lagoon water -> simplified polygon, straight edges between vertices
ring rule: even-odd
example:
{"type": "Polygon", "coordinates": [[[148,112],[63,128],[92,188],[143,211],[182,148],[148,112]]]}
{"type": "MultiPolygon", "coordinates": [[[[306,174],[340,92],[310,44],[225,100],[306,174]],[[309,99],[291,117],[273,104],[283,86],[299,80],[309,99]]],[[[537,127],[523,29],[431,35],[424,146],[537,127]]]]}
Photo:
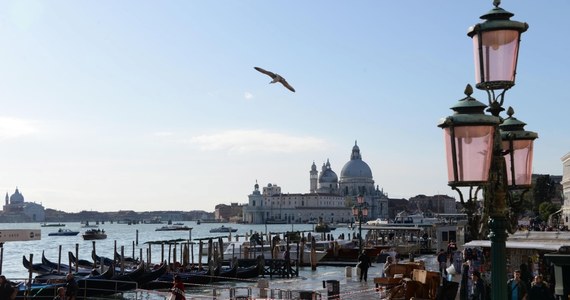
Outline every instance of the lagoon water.
{"type": "MultiPolygon", "coordinates": [[[[4,242],[2,272],[8,279],[18,281],[28,279],[28,273],[22,263],[22,256],[29,257],[32,253],[34,262],[40,262],[43,250],[48,259],[54,262],[58,261],[59,249],[61,245],[62,263],[68,264],[68,251],[74,252],[78,244],[80,259],[90,260],[94,241],[84,241],[81,234],[89,228],[82,228],[80,223],[66,223],[64,228],[81,232],[76,236],[48,236],[48,233],[57,231],[59,227],[43,227],[38,223],[0,223],[0,230],[11,229],[40,229],[42,237],[39,241],[4,242]]],[[[314,291],[326,297],[328,291],[323,282],[338,281],[340,285],[341,298],[378,299],[379,295],[371,278],[381,276],[382,264],[374,264],[369,272],[369,282],[359,282],[355,268],[349,273],[345,267],[319,266],[315,271],[310,267],[302,267],[298,278],[269,278],[270,298],[282,298],[280,292],[284,295],[298,291],[314,291]]],[[[203,223],[199,225],[194,222],[185,221],[185,225],[193,228],[190,236],[188,231],[154,231],[165,224],[137,224],[133,225],[104,223],[98,226],[108,234],[108,239],[95,241],[97,254],[101,256],[112,257],[116,245],[119,252],[123,245],[125,256],[133,256],[133,243],[136,239],[138,230],[138,245],[134,246],[135,257],[139,257],[141,248],[145,261],[148,245],[144,242],[164,240],[185,239],[191,238],[195,242],[200,238],[224,236],[228,233],[210,233],[209,229],[221,226],[221,224],[203,223]]],[[[193,286],[186,289],[187,299],[230,299],[230,289],[249,289],[256,298],[260,298],[260,291],[257,287],[259,278],[239,281],[224,281],[210,285],[193,286]]],[[[312,231],[313,224],[274,224],[262,225],[240,224],[223,224],[239,230],[232,234],[242,236],[249,232],[272,233],[290,231],[312,231]]],[[[123,299],[165,300],[169,293],[156,291],[137,291],[145,294],[123,295],[123,299]]],[[[344,227],[340,227],[330,233],[335,237],[343,234],[352,236],[358,231],[344,227]]],[[[151,263],[159,263],[161,258],[161,245],[153,245],[151,263]]],[[[434,255],[419,259],[426,261],[427,270],[436,270],[437,264],[434,255]]],[[[199,261],[198,246],[194,244],[194,262],[199,261]]],[[[202,256],[202,262],[206,263],[206,258],[202,256]]],[[[363,236],[367,233],[363,230],[363,236]]]]}
{"type": "MultiPolygon", "coordinates": [[[[41,223],[0,223],[0,230],[13,229],[41,229],[41,240],[31,241],[5,242],[3,248],[2,274],[12,279],[21,279],[28,278],[28,271],[23,267],[22,260],[23,256],[29,257],[33,253],[33,263],[40,263],[43,250],[47,259],[53,262],[58,262],[60,245],[61,247],[61,262],[68,265],[68,251],[75,253],[78,244],[79,259],[91,260],[91,254],[93,247],[93,241],[83,240],[81,234],[90,228],[82,228],[80,223],[66,223],[65,227],[41,227],[41,223]],[[76,236],[47,236],[51,232],[55,232],[60,228],[64,228],[81,232],[76,236]]],[[[156,231],[156,229],[167,224],[136,224],[132,225],[112,223],[99,224],[99,229],[104,229],[107,234],[107,239],[95,241],[96,252],[98,255],[112,258],[116,242],[117,252],[123,247],[125,256],[130,257],[134,256],[138,258],[142,248],[143,258],[146,262],[147,242],[160,240],[191,239],[195,241],[200,238],[223,236],[227,237],[229,233],[210,233],[209,230],[223,225],[218,223],[203,223],[199,225],[192,221],[187,221],[183,224],[194,229],[190,231],[156,231]],[[137,238],[138,230],[138,245],[133,245],[137,238]]],[[[251,232],[284,232],[289,230],[310,231],[314,228],[312,224],[277,224],[259,225],[226,223],[225,226],[239,229],[233,235],[235,241],[235,235],[241,236],[251,232]]],[[[161,245],[152,245],[151,263],[159,263],[161,258],[161,245]]],[[[335,237],[342,233],[353,234],[352,230],[345,228],[338,228],[331,232],[335,237]]],[[[194,244],[194,261],[198,262],[198,245],[194,244]]],[[[204,256],[201,261],[207,262],[204,256]]],[[[164,251],[169,251],[167,246],[164,251]]]]}

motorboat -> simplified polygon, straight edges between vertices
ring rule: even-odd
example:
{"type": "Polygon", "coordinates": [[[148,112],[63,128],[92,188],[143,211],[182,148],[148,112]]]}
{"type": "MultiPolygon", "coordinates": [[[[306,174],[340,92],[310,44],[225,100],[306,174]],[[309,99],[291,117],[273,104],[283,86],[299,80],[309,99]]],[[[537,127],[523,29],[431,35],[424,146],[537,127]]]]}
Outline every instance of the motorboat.
{"type": "Polygon", "coordinates": [[[98,229],[91,229],[86,231],[85,231],[83,235],[82,236],[84,240],[97,240],[106,239],[107,237],[107,235],[104,230],[98,229]]]}
{"type": "Polygon", "coordinates": [[[389,224],[389,221],[387,219],[377,218],[378,219],[368,221],[367,220],[366,225],[373,225],[377,226],[381,225],[385,225],[389,224]]]}
{"type": "Polygon", "coordinates": [[[399,224],[422,225],[432,225],[440,222],[441,220],[437,218],[431,217],[426,217],[423,213],[409,214],[408,215],[405,211],[397,214],[393,222],[394,223],[399,224]]]}
{"type": "Polygon", "coordinates": [[[223,233],[236,232],[238,229],[230,227],[226,227],[223,225],[220,227],[210,229],[209,233],[223,233]]]}
{"type": "Polygon", "coordinates": [[[65,227],[66,225],[62,223],[45,223],[41,224],[41,227],[65,227]]]}
{"type": "Polygon", "coordinates": [[[166,225],[155,229],[155,231],[187,231],[192,230],[192,228],[184,225],[166,225]]]}
{"type": "Polygon", "coordinates": [[[64,229],[60,228],[58,231],[49,233],[48,232],[48,236],[75,236],[79,234],[79,231],[73,231],[68,229],[64,229]]]}

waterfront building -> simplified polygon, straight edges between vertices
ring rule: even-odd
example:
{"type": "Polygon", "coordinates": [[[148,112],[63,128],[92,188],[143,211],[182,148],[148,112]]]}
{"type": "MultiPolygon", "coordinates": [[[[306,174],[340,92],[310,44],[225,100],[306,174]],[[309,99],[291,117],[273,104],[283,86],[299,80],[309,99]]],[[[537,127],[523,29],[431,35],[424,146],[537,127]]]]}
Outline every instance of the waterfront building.
{"type": "Polygon", "coordinates": [[[351,153],[350,159],[341,170],[340,179],[334,171],[328,158],[318,173],[316,163],[312,164],[309,173],[309,193],[282,193],[280,186],[270,183],[260,191],[259,184],[255,183],[253,192],[248,197],[248,204],[243,207],[243,222],[258,224],[271,223],[296,223],[315,222],[321,219],[326,222],[332,223],[337,222],[353,222],[352,207],[356,200],[357,195],[362,194],[369,209],[368,219],[388,218],[388,197],[377,185],[375,187],[371,169],[362,159],[359,148],[356,141],[351,153]]]}
{"type": "Polygon", "coordinates": [[[23,194],[16,188],[15,192],[10,197],[7,192],[5,198],[5,203],[3,206],[2,217],[4,221],[9,222],[27,222],[31,221],[36,222],[41,222],[45,221],[45,209],[43,205],[32,202],[25,202],[23,194]]]}
{"type": "Polygon", "coordinates": [[[563,192],[562,217],[562,221],[564,225],[569,226],[570,224],[570,166],[570,152],[561,158],[563,165],[563,174],[561,184],[562,184],[563,192]]]}

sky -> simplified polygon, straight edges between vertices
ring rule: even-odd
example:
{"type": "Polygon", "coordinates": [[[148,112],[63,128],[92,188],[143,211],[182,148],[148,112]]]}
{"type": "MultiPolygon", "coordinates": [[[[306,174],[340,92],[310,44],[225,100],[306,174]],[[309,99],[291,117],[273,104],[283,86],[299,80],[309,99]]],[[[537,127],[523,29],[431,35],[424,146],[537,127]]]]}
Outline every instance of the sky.
{"type": "MultiPolygon", "coordinates": [[[[466,84],[474,84],[472,40],[466,35],[468,27],[482,21],[478,18],[492,8],[492,1],[414,0],[390,1],[275,1],[257,0],[235,1],[134,1],[53,1],[0,1],[0,193],[12,195],[17,187],[27,201],[68,212],[134,210],[214,210],[216,204],[246,203],[256,181],[263,187],[270,183],[279,185],[284,193],[309,193],[309,170],[314,161],[319,169],[327,159],[339,177],[356,140],[364,160],[371,168],[375,183],[392,198],[442,194],[460,198],[448,187],[442,129],[436,127],[440,119],[453,113],[449,108],[462,98],[466,84]],[[271,78],[254,70],[255,65],[282,75],[297,90],[294,94],[279,84],[268,84],[271,78]]],[[[516,118],[528,124],[525,129],[538,132],[540,138],[535,141],[533,173],[562,175],[562,156],[570,151],[568,116],[570,105],[565,85],[570,82],[570,43],[566,37],[570,24],[567,20],[570,4],[568,0],[530,1],[503,0],[501,7],[516,14],[512,19],[529,23],[529,30],[522,36],[516,84],[505,96],[505,107],[513,106],[516,118]]],[[[487,104],[485,91],[475,90],[474,97],[487,104]]]]}

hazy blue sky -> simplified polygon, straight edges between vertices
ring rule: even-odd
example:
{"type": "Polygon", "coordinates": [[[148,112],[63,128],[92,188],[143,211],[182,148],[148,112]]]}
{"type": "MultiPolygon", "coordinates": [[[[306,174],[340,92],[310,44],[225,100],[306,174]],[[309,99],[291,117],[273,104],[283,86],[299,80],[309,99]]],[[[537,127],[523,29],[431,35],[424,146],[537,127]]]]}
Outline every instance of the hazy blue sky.
{"type": "MultiPolygon", "coordinates": [[[[313,160],[319,168],[328,158],[337,175],[349,158],[356,139],[364,160],[371,167],[376,184],[392,197],[441,194],[456,195],[447,185],[442,130],[437,127],[439,119],[452,113],[449,108],[462,98],[466,83],[474,83],[472,43],[466,28],[480,21],[479,16],[492,9],[492,0],[312,1],[28,1],[0,1],[0,194],[12,194],[17,186],[28,201],[40,202],[47,207],[68,211],[93,210],[213,210],[216,203],[246,202],[256,180],[262,187],[270,183],[280,185],[285,193],[308,193],[309,171],[313,160]],[[269,85],[270,78],[254,70],[254,65],[282,74],[298,92],[292,93],[279,84],[269,85]]],[[[503,0],[502,7],[516,14],[514,20],[529,22],[530,28],[522,37],[516,86],[506,94],[506,106],[514,106],[517,118],[529,124],[525,128],[540,133],[535,145],[534,172],[562,175],[561,157],[570,151],[568,90],[570,59],[569,24],[570,0],[530,1],[503,0]]],[[[486,104],[486,93],[476,90],[474,96],[486,104]]]]}

